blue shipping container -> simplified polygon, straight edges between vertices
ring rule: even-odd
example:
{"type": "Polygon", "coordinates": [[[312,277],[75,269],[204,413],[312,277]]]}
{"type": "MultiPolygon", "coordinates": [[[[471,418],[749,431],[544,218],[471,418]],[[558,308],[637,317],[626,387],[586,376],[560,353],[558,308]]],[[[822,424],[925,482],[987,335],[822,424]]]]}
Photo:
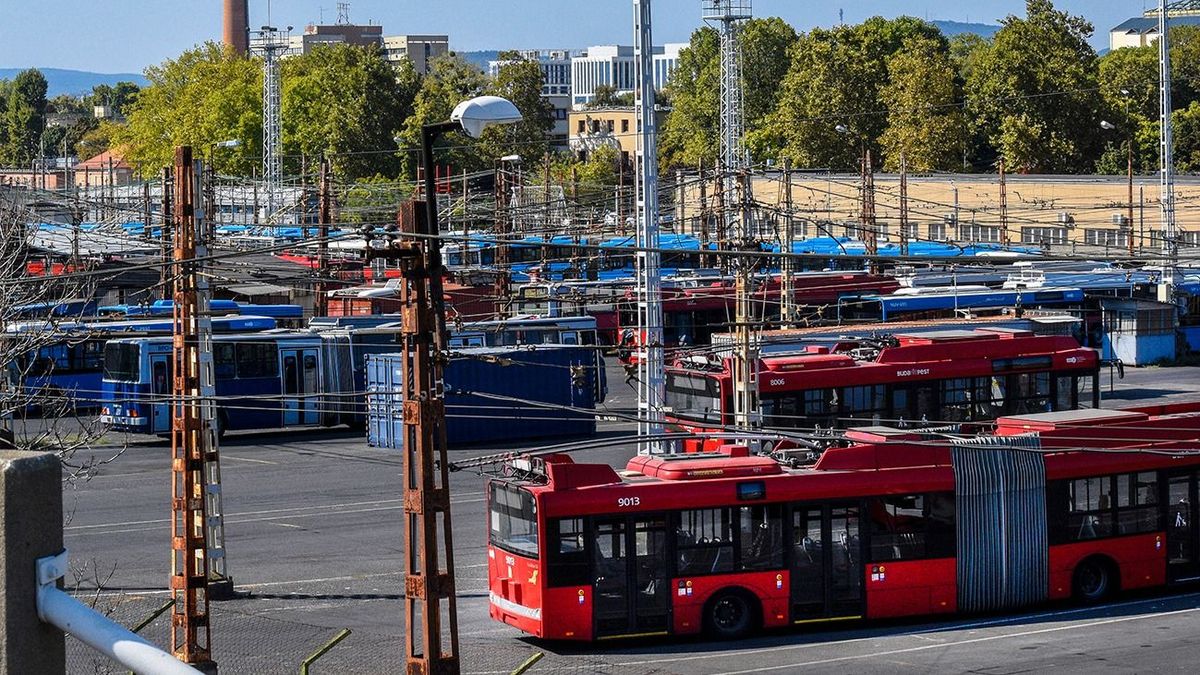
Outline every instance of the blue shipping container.
{"type": "MultiPolygon", "coordinates": [[[[540,345],[535,347],[466,348],[457,351],[445,370],[447,438],[450,445],[490,443],[556,437],[593,435],[596,430],[595,415],[586,411],[595,409],[597,392],[605,391],[603,364],[593,347],[540,345]]],[[[398,449],[403,448],[402,354],[370,355],[367,360],[368,440],[371,446],[398,449]]]]}

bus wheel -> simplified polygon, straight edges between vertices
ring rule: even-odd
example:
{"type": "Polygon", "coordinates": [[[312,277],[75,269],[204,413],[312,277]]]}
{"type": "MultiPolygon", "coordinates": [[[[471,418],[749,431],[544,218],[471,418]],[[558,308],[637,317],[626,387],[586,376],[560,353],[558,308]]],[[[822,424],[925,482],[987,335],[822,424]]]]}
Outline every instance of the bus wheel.
{"type": "Polygon", "coordinates": [[[1087,603],[1096,603],[1104,599],[1114,591],[1117,583],[1116,575],[1111,564],[1101,558],[1089,558],[1078,565],[1073,576],[1073,595],[1077,600],[1087,603]]]}
{"type": "Polygon", "coordinates": [[[215,423],[216,429],[215,429],[218,440],[223,440],[225,437],[228,424],[228,418],[227,413],[223,410],[218,410],[215,423]]]}
{"type": "Polygon", "coordinates": [[[730,640],[744,637],[752,628],[756,618],[754,605],[745,592],[735,590],[721,591],[710,601],[707,613],[708,628],[713,636],[722,640],[730,640]]]}

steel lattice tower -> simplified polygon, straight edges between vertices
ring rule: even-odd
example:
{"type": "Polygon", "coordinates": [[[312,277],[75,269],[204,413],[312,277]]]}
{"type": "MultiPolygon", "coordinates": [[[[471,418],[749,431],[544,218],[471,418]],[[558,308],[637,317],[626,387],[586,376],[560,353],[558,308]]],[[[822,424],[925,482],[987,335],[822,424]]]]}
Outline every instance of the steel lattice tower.
{"type": "MultiPolygon", "coordinates": [[[[663,434],[665,383],[665,365],[660,260],[657,133],[653,56],[651,0],[634,0],[635,26],[635,70],[637,85],[635,96],[638,129],[636,161],[637,167],[635,188],[638,202],[636,266],[639,334],[638,339],[638,394],[639,436],[652,437],[663,434]]],[[[638,450],[643,454],[667,453],[666,444],[659,439],[641,442],[638,450]]]]}
{"type": "Polygon", "coordinates": [[[1175,214],[1173,147],[1172,107],[1168,9],[1166,0],[1158,0],[1158,39],[1160,82],[1160,192],[1162,239],[1163,272],[1159,301],[1174,302],[1173,289],[1175,281],[1175,269],[1178,259],[1178,247],[1175,214]]]}
{"type": "MultiPolygon", "coordinates": [[[[756,236],[752,215],[752,181],[748,174],[749,162],[744,142],[744,100],[740,35],[744,22],[752,17],[752,0],[703,0],[703,17],[706,22],[717,24],[720,34],[720,56],[721,60],[719,156],[718,174],[721,194],[725,208],[720,218],[725,240],[732,242],[731,249],[746,250],[753,246],[756,236]]],[[[737,346],[733,357],[734,401],[735,423],[742,428],[757,428],[760,419],[758,401],[758,353],[750,295],[753,283],[753,261],[740,255],[737,259],[737,283],[736,322],[737,346]]]]}
{"type": "Polygon", "coordinates": [[[267,223],[273,223],[277,206],[276,201],[282,182],[281,111],[281,91],[279,59],[289,47],[288,33],[265,25],[259,32],[253,48],[263,59],[262,133],[263,139],[263,176],[266,194],[267,223]]]}

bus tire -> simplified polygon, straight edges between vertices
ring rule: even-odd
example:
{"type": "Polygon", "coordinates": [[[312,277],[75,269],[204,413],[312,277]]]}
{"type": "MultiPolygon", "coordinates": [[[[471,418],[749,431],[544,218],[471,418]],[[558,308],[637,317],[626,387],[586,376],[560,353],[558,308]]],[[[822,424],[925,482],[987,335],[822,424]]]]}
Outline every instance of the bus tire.
{"type": "Polygon", "coordinates": [[[218,440],[224,440],[228,426],[229,425],[227,412],[222,409],[217,411],[215,423],[215,431],[218,440]]]}
{"type": "Polygon", "coordinates": [[[1099,556],[1093,556],[1084,560],[1077,565],[1074,572],[1072,586],[1073,596],[1077,601],[1088,604],[1099,603],[1108,597],[1119,588],[1119,574],[1116,567],[1110,559],[1099,556]]]}
{"type": "Polygon", "coordinates": [[[751,593],[739,588],[732,588],[719,591],[707,602],[705,609],[705,619],[707,632],[713,637],[720,640],[732,640],[744,637],[758,624],[761,611],[758,601],[751,593]]]}

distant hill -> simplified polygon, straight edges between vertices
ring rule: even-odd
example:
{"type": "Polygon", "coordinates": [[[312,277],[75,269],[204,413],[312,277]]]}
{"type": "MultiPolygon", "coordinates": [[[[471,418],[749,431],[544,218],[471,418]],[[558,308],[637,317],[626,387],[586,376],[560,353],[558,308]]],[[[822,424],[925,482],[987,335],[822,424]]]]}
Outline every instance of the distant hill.
{"type": "Polygon", "coordinates": [[[457,53],[471,63],[475,65],[486,73],[490,61],[498,60],[499,50],[486,50],[484,51],[461,51],[457,53]]]}
{"type": "MultiPolygon", "coordinates": [[[[94,86],[102,84],[107,84],[111,86],[123,81],[132,82],[140,86],[144,86],[149,83],[141,74],[127,73],[121,73],[109,74],[75,70],[51,68],[38,68],[46,78],[48,83],[48,97],[52,98],[61,94],[76,95],[90,94],[94,86]]],[[[26,68],[0,68],[0,79],[12,79],[26,68]]]]}
{"type": "Polygon", "coordinates": [[[941,20],[934,20],[929,22],[936,26],[948,37],[966,33],[972,33],[985,38],[992,38],[1001,26],[991,24],[971,23],[941,20]]]}

